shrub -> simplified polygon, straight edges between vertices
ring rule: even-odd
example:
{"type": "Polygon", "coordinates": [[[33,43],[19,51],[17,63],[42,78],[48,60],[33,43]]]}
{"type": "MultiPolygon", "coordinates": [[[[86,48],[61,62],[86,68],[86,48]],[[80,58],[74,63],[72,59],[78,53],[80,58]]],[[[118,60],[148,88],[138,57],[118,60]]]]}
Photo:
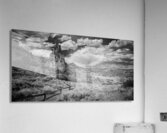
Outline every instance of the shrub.
{"type": "Polygon", "coordinates": [[[122,83],[122,87],[125,88],[133,87],[134,81],[133,83],[133,79],[129,79],[127,80],[122,83]]]}

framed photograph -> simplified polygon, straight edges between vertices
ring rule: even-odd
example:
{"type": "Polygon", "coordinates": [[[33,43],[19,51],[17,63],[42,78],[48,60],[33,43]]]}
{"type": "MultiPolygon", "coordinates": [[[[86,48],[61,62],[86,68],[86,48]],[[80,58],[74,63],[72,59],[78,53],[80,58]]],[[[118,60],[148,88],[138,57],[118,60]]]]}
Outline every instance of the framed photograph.
{"type": "Polygon", "coordinates": [[[11,102],[35,102],[39,101],[48,102],[81,102],[104,101],[132,101],[134,97],[133,95],[134,85],[133,86],[134,80],[134,42],[131,40],[127,40],[111,38],[94,37],[90,36],[76,35],[53,33],[49,33],[33,31],[19,30],[13,29],[11,32],[11,96],[11,102]]]}

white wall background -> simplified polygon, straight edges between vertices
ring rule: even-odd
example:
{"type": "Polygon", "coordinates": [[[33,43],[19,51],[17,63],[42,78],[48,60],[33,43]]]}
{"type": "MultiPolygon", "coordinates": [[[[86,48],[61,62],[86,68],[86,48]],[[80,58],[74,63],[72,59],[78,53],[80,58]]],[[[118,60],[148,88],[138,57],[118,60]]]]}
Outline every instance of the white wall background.
{"type": "Polygon", "coordinates": [[[146,74],[145,81],[145,93],[146,97],[145,110],[145,118],[146,122],[156,123],[156,133],[163,133],[167,132],[167,122],[161,122],[160,119],[160,112],[167,112],[167,58],[167,41],[166,43],[167,37],[167,1],[165,0],[146,0],[146,39],[145,46],[146,50],[145,61],[145,76],[146,74]]]}
{"type": "Polygon", "coordinates": [[[112,133],[114,122],[139,122],[143,121],[143,101],[144,97],[143,80],[143,54],[144,56],[143,47],[143,0],[0,0],[0,59],[1,63],[0,68],[0,132],[5,133],[81,133],[112,133]],[[48,32],[64,33],[78,35],[84,35],[102,37],[125,39],[134,40],[135,50],[134,60],[135,62],[134,68],[135,72],[134,74],[135,80],[134,97],[134,101],[130,102],[115,102],[81,103],[18,103],[20,104],[10,103],[9,98],[9,42],[9,32],[12,28],[19,29],[23,29],[48,32]]]}

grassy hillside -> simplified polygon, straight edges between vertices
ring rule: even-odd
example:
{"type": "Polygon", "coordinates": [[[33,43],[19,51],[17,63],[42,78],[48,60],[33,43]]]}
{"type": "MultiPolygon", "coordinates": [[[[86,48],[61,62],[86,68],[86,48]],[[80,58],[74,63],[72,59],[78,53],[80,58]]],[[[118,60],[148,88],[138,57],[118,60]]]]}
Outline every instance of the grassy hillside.
{"type": "Polygon", "coordinates": [[[96,72],[97,70],[96,69],[88,71],[87,71],[76,69],[76,73],[78,73],[76,78],[79,79],[83,79],[79,81],[79,80],[76,82],[59,80],[53,77],[51,77],[41,74],[26,70],[20,68],[12,67],[12,86],[11,90],[12,94],[12,101],[114,101],[133,100],[133,76],[132,69],[118,70],[109,70],[111,71],[110,75],[106,73],[105,76],[101,74],[104,72],[96,72]],[[87,79],[85,80],[83,78],[87,79]]]}

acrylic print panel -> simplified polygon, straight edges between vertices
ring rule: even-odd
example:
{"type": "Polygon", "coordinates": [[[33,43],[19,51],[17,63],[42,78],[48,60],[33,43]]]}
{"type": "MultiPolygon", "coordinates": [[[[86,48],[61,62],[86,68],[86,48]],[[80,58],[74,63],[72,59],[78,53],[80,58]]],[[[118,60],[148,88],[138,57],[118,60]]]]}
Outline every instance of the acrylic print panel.
{"type": "Polygon", "coordinates": [[[76,35],[48,33],[20,30],[11,30],[11,76],[12,81],[11,90],[11,102],[30,102],[41,101],[45,102],[52,101],[62,101],[66,102],[73,101],[128,101],[133,100],[133,65],[134,45],[132,40],[126,40],[107,38],[93,37],[76,35]]]}

